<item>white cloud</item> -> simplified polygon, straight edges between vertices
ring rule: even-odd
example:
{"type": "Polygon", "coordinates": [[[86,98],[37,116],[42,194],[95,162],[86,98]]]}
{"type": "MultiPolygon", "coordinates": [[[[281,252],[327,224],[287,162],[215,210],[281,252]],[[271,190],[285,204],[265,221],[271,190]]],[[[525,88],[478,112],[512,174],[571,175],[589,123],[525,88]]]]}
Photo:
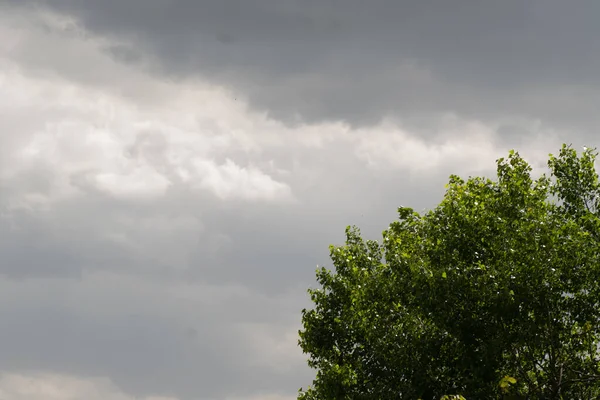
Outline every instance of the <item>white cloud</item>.
{"type": "Polygon", "coordinates": [[[214,192],[218,197],[274,201],[291,198],[291,190],[286,183],[278,181],[256,166],[244,167],[230,159],[221,164],[214,159],[237,148],[242,154],[256,150],[256,142],[251,135],[270,123],[259,116],[245,113],[243,105],[222,90],[205,84],[166,84],[113,61],[99,48],[100,39],[94,40],[83,34],[67,35],[62,27],[57,34],[52,29],[66,24],[60,16],[40,12],[35,16],[46,21],[54,21],[49,34],[20,19],[5,21],[10,28],[5,33],[13,44],[0,50],[0,89],[3,93],[2,114],[10,117],[2,122],[3,161],[3,180],[22,178],[28,169],[39,167],[56,175],[51,193],[39,193],[40,197],[46,196],[48,201],[77,193],[72,182],[77,179],[79,190],[97,189],[117,198],[149,198],[163,195],[171,183],[194,180],[199,188],[214,192]],[[73,69],[85,73],[96,70],[123,83],[124,86],[106,85],[103,77],[91,77],[82,80],[73,69]],[[22,54],[34,48],[43,47],[53,57],[49,60],[26,57],[22,54]],[[36,74],[35,67],[64,72],[66,58],[69,62],[68,78],[58,74],[36,74]],[[60,52],[79,54],[76,59],[60,52]],[[95,65],[88,65],[91,59],[95,65]]]}
{"type": "Polygon", "coordinates": [[[178,400],[173,397],[152,396],[140,398],[128,395],[119,390],[108,378],[79,378],[67,375],[47,374],[31,374],[5,373],[0,376],[0,399],[5,400],[128,400],[178,400]]]}
{"type": "Polygon", "coordinates": [[[450,163],[454,165],[466,164],[468,170],[478,170],[489,168],[494,155],[498,150],[491,139],[495,133],[493,128],[477,122],[454,119],[453,123],[449,124],[443,121],[439,129],[440,133],[444,134],[443,142],[439,144],[428,141],[408,132],[390,121],[385,122],[375,131],[370,134],[361,135],[357,148],[358,156],[365,160],[369,166],[378,169],[401,169],[419,173],[426,173],[430,171],[438,171],[440,166],[450,163]]]}
{"type": "Polygon", "coordinates": [[[297,396],[282,395],[272,394],[261,394],[261,395],[242,397],[229,397],[224,400],[293,400],[297,399],[297,396]]]}
{"type": "Polygon", "coordinates": [[[276,181],[272,178],[255,167],[251,166],[244,168],[234,163],[231,159],[227,159],[222,165],[217,165],[213,162],[204,160],[199,161],[195,163],[196,171],[200,177],[200,187],[205,188],[212,188],[218,197],[225,199],[240,197],[251,200],[259,199],[280,198],[289,198],[291,195],[290,187],[285,184],[276,181]]]}
{"type": "MultiPolygon", "coordinates": [[[[189,124],[185,117],[186,111],[181,111],[181,120],[168,109],[161,113],[153,109],[144,109],[98,90],[82,87],[66,87],[59,81],[37,79],[3,69],[0,89],[12,102],[1,105],[4,113],[23,117],[18,121],[5,121],[1,140],[6,143],[3,161],[3,179],[18,179],[32,169],[41,168],[55,175],[56,182],[45,195],[54,200],[77,195],[73,182],[78,190],[99,190],[117,198],[150,198],[163,195],[171,184],[181,182],[207,190],[222,198],[238,198],[250,200],[276,200],[289,198],[292,194],[287,184],[276,180],[255,166],[242,167],[230,159],[220,164],[213,157],[241,147],[227,128],[204,132],[201,125],[189,124]],[[28,119],[36,116],[36,126],[29,126],[28,119]],[[20,135],[25,139],[10,139],[20,135]]],[[[185,104],[191,113],[198,101],[191,101],[185,104]]],[[[212,116],[216,120],[230,118],[227,113],[212,116]]],[[[216,101],[220,99],[210,98],[195,100],[216,101]]],[[[200,116],[204,113],[197,110],[196,115],[200,116]]]]}
{"type": "MultiPolygon", "coordinates": [[[[437,132],[446,138],[442,144],[429,143],[398,123],[387,120],[376,126],[354,130],[341,122],[290,127],[268,118],[266,114],[250,110],[240,96],[198,80],[167,82],[140,71],[139,66],[119,64],[108,56],[103,49],[109,39],[89,35],[74,19],[39,10],[28,18],[17,18],[9,13],[3,17],[3,33],[9,43],[0,48],[0,111],[7,116],[0,124],[2,180],[25,180],[32,169],[41,169],[53,176],[44,191],[28,189],[13,194],[13,201],[29,207],[37,207],[89,191],[99,191],[120,200],[149,199],[163,196],[172,184],[181,184],[210,192],[222,200],[237,199],[252,201],[288,201],[295,196],[289,174],[309,166],[296,165],[293,171],[274,162],[273,157],[295,158],[299,153],[350,145],[356,156],[372,169],[400,169],[421,173],[434,170],[442,165],[467,163],[467,169],[480,169],[489,164],[498,150],[490,139],[497,127],[452,116],[443,117],[437,132]],[[43,47],[48,57],[41,59],[37,51],[43,47]],[[39,73],[41,67],[54,74],[39,73]]],[[[322,166],[327,166],[327,160],[319,160],[322,166]]]]}

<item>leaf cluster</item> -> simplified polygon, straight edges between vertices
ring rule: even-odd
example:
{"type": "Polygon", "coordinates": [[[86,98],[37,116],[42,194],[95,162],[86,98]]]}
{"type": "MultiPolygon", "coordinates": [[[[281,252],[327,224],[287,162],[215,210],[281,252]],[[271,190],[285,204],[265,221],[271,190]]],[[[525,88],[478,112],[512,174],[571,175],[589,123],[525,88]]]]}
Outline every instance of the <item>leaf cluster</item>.
{"type": "Polygon", "coordinates": [[[382,241],[363,240],[357,227],[347,227],[345,245],[329,247],[334,271],[321,268],[317,271],[318,288],[309,291],[314,307],[303,311],[299,343],[317,374],[311,387],[300,391],[299,399],[439,399],[450,392],[472,399],[591,399],[600,397],[600,355],[597,347],[600,337],[600,186],[594,163],[597,152],[587,149],[581,155],[565,144],[557,156],[550,155],[548,165],[550,174],[533,179],[531,166],[515,151],[497,161],[497,178],[493,180],[477,177],[466,179],[451,175],[443,200],[436,208],[421,214],[405,206],[398,210],[399,218],[384,231],[382,241]]]}

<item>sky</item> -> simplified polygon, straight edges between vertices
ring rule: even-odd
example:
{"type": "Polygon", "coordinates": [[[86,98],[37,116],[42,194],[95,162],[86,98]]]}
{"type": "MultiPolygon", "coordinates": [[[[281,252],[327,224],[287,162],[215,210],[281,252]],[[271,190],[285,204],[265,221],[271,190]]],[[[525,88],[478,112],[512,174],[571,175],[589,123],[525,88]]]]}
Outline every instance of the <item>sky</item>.
{"type": "Polygon", "coordinates": [[[11,400],[291,400],[314,376],[297,344],[302,309],[311,306],[305,289],[315,286],[316,265],[330,267],[328,245],[343,243],[345,226],[358,225],[367,238],[379,239],[402,205],[425,211],[441,200],[449,174],[494,176],[495,160],[516,148],[539,172],[564,141],[579,149],[598,145],[600,82],[599,1],[509,0],[493,2],[441,0],[0,0],[0,355],[0,399],[11,400]]]}

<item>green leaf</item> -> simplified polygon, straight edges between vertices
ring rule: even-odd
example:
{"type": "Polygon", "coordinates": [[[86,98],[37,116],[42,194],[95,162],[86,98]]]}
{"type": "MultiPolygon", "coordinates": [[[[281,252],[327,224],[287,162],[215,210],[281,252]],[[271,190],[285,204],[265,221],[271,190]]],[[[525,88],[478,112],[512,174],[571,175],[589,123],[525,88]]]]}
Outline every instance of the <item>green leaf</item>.
{"type": "Polygon", "coordinates": [[[436,399],[458,390],[470,399],[506,398],[551,398],[551,391],[560,381],[562,398],[600,398],[600,380],[592,378],[599,374],[600,346],[600,226],[600,181],[595,169],[596,150],[586,149],[581,155],[565,144],[557,156],[549,155],[547,175],[532,177],[530,165],[515,151],[497,161],[496,178],[450,176],[445,195],[436,207],[421,214],[406,206],[398,210],[398,220],[391,223],[380,242],[363,240],[357,227],[348,227],[344,246],[330,247],[332,270],[317,269],[317,281],[321,288],[310,291],[313,309],[303,311],[299,343],[316,375],[312,386],[298,395],[302,399],[374,399],[419,398],[436,399]]]}

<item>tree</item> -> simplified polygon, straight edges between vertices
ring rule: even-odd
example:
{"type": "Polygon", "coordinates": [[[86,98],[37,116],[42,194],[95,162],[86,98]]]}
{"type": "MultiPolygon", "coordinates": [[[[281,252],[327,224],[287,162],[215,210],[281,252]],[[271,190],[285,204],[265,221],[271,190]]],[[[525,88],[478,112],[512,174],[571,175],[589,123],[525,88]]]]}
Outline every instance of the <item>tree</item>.
{"type": "Polygon", "coordinates": [[[299,399],[439,399],[446,394],[461,395],[468,399],[600,399],[600,357],[598,347],[600,336],[600,185],[594,164],[597,153],[586,148],[581,154],[564,144],[558,156],[549,155],[549,174],[533,179],[530,165],[513,150],[506,159],[497,159],[497,180],[451,176],[442,201],[436,208],[421,214],[405,207],[399,208],[399,218],[384,231],[382,242],[362,239],[357,228],[347,227],[345,246],[329,246],[334,271],[321,268],[316,271],[319,288],[308,290],[315,308],[303,310],[299,344],[309,358],[308,364],[317,371],[312,386],[299,392],[299,399]]]}

